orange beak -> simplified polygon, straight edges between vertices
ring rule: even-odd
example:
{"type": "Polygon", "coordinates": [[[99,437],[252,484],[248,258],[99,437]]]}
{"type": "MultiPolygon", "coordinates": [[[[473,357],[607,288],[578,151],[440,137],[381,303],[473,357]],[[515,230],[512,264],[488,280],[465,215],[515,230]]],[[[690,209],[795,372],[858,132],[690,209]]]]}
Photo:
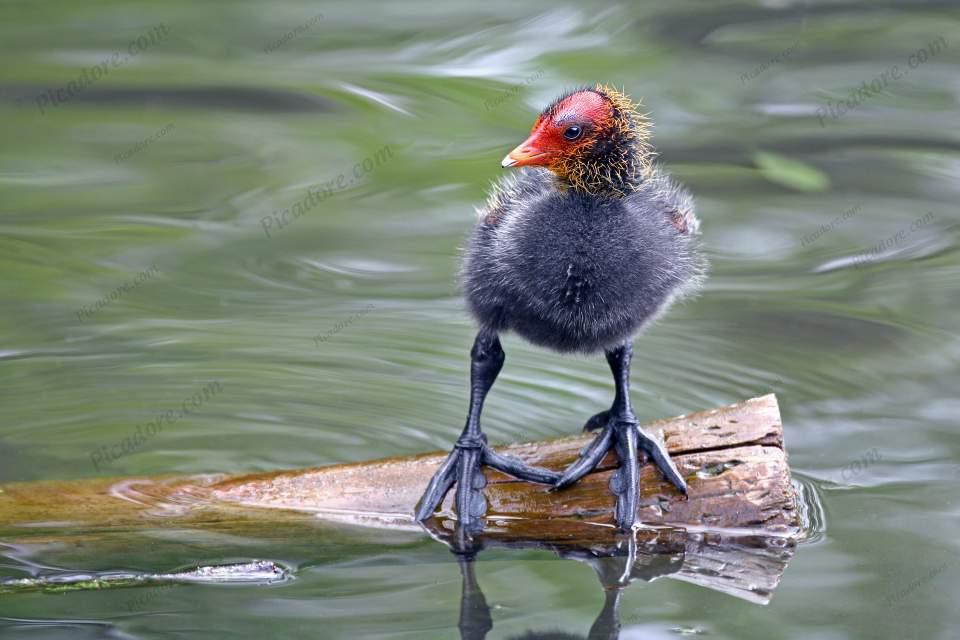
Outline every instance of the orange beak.
{"type": "Polygon", "coordinates": [[[535,132],[506,156],[501,163],[501,167],[514,167],[536,165],[545,165],[549,163],[549,153],[540,149],[537,143],[537,134],[535,132]]]}

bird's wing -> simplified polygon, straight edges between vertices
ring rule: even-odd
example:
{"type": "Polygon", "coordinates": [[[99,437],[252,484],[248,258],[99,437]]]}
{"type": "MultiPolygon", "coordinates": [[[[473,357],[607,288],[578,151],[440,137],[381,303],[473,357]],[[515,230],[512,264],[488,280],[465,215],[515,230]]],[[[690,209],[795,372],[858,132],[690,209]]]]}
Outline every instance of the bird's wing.
{"type": "Polygon", "coordinates": [[[683,187],[672,179],[669,175],[656,165],[651,165],[637,191],[637,195],[644,198],[651,205],[669,220],[680,233],[694,235],[698,234],[700,224],[695,212],[695,204],[692,195],[683,187]]]}

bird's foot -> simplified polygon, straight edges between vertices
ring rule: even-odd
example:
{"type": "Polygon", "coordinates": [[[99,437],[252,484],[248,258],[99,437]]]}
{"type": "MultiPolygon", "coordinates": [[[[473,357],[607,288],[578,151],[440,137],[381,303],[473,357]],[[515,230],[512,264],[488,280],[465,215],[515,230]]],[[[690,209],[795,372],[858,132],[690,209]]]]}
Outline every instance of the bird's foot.
{"type": "Polygon", "coordinates": [[[552,485],[560,479],[560,473],[530,466],[517,459],[497,453],[487,443],[485,436],[463,434],[447,458],[434,475],[418,505],[415,517],[417,521],[421,522],[431,517],[451,487],[456,484],[455,506],[459,527],[468,534],[482,530],[487,505],[483,490],[487,482],[480,466],[488,466],[522,480],[552,485]]]}
{"type": "Polygon", "coordinates": [[[610,480],[610,488],[617,498],[615,518],[619,527],[626,531],[631,529],[636,521],[636,514],[639,501],[639,451],[643,450],[670,483],[686,496],[687,486],[662,443],[643,430],[633,415],[617,416],[605,411],[590,419],[584,429],[591,430],[591,424],[600,420],[606,415],[607,422],[595,439],[582,451],[580,457],[565,470],[555,485],[555,489],[562,489],[575,483],[597,467],[609,450],[615,450],[620,461],[610,480]]]}

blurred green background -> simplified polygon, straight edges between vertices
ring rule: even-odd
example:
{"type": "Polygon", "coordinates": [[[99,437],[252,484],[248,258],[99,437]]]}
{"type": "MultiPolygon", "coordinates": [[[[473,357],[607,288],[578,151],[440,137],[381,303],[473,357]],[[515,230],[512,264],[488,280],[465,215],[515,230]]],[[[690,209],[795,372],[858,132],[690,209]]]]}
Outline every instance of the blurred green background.
{"type": "MultiPolygon", "coordinates": [[[[780,397],[788,449],[811,532],[766,608],[676,581],[633,586],[624,596],[622,638],[669,638],[687,634],[729,639],[954,638],[957,629],[958,519],[960,264],[957,247],[960,158],[960,10],[954,2],[682,2],[631,4],[531,2],[283,2],[4,2],[0,17],[0,481],[293,468],[448,448],[463,424],[472,326],[456,288],[457,255],[502,156],[526,135],[539,109],[564,88],[601,80],[644,100],[662,162],[696,194],[713,273],[702,296],[676,308],[635,344],[634,400],[641,419],[686,413],[773,391],[780,397]],[[214,381],[222,388],[127,456],[94,465],[93,454],[190,399],[214,381]],[[281,228],[275,216],[325,187],[331,190],[281,228]],[[855,91],[883,77],[879,91],[855,91]]],[[[263,588],[179,587],[144,596],[107,592],[0,596],[0,636],[18,638],[455,638],[461,578],[445,549],[423,536],[317,536],[315,553],[297,558],[297,580],[263,588]]],[[[548,438],[577,432],[586,417],[609,405],[611,387],[604,359],[560,357],[507,337],[507,365],[488,402],[484,428],[493,442],[548,438]]],[[[604,599],[591,570],[543,551],[483,555],[476,571],[494,611],[493,639],[547,627],[585,635],[604,599]]],[[[53,548],[7,548],[0,541],[0,576],[21,577],[54,565],[53,548]]],[[[291,557],[268,541],[213,540],[224,556],[291,557]]],[[[72,557],[72,570],[120,569],[136,563],[137,548],[115,558],[72,557]]],[[[185,566],[200,559],[173,545],[167,563],[185,566]]]]}

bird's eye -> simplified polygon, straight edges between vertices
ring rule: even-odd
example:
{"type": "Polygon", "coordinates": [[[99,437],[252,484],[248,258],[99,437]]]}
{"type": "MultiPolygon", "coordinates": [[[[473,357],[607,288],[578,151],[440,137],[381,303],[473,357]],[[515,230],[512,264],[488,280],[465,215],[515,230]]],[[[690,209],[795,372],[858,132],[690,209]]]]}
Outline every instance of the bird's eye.
{"type": "Polygon", "coordinates": [[[568,140],[575,140],[579,138],[582,134],[582,127],[574,125],[567,128],[564,132],[564,137],[568,140]]]}

